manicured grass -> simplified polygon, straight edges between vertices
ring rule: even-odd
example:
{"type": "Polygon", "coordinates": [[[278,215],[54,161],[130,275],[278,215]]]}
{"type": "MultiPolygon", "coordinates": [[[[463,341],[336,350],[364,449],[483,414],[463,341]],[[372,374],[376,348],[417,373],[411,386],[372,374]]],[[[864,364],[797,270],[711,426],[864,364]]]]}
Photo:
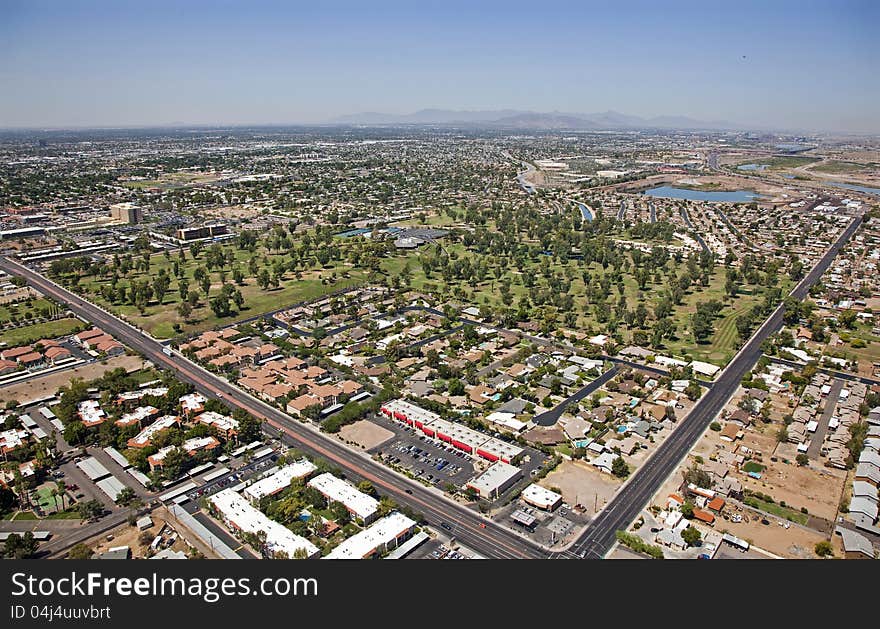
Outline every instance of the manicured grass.
{"type": "Polygon", "coordinates": [[[45,338],[53,338],[73,334],[87,327],[83,322],[76,318],[66,318],[14,329],[7,330],[0,333],[0,341],[4,342],[11,346],[21,345],[45,338]]]}
{"type": "MultiPolygon", "coordinates": [[[[366,282],[368,272],[339,261],[332,262],[327,268],[304,270],[298,280],[294,273],[286,273],[279,287],[264,290],[258,286],[254,278],[246,278],[243,285],[234,285],[240,290],[245,301],[243,310],[221,319],[215,316],[209,305],[210,299],[219,293],[221,285],[219,271],[209,272],[213,284],[206,299],[192,276],[196,268],[204,264],[205,252],[194,261],[187,250],[187,260],[182,266],[191,290],[199,291],[200,300],[188,323],[184,323],[176,310],[180,300],[176,279],[172,279],[171,286],[161,305],[154,299],[141,314],[132,304],[109,304],[99,294],[102,285],[109,283],[108,279],[85,277],[79,283],[91,298],[121,315],[158,338],[170,338],[175,335],[174,324],[179,322],[185,333],[201,331],[274,311],[299,302],[318,298],[325,294],[366,282]]],[[[131,281],[141,281],[152,278],[163,268],[171,275],[174,260],[178,260],[176,253],[167,260],[163,254],[156,254],[151,257],[151,267],[148,273],[133,271],[118,284],[128,287],[131,281]]],[[[252,254],[234,247],[237,265],[247,274],[247,262],[252,254]]],[[[263,251],[257,254],[261,260],[264,256],[270,264],[278,258],[284,258],[283,254],[263,251]]],[[[232,283],[231,268],[226,268],[227,280],[232,283]]]]}
{"type": "Polygon", "coordinates": [[[82,519],[75,507],[69,507],[65,510],[57,513],[51,513],[44,518],[48,520],[71,519],[82,519]]]}
{"type": "Polygon", "coordinates": [[[805,526],[809,520],[809,516],[793,509],[787,507],[783,507],[775,503],[769,503],[752,496],[747,496],[742,502],[759,510],[776,516],[782,519],[788,520],[805,526]]]}
{"type": "Polygon", "coordinates": [[[31,511],[19,511],[12,516],[9,520],[36,520],[40,519],[31,511]]]}
{"type": "Polygon", "coordinates": [[[749,461],[744,464],[742,469],[747,473],[760,473],[764,471],[766,467],[753,461],[749,461]]]}

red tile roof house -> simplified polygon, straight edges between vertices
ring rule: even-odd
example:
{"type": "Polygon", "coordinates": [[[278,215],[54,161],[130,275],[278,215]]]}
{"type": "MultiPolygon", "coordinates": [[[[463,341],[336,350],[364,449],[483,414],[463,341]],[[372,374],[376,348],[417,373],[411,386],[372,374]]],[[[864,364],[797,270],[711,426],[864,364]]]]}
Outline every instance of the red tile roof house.
{"type": "Polygon", "coordinates": [[[16,371],[18,366],[16,362],[0,359],[0,375],[4,375],[16,371]]]}
{"type": "Polygon", "coordinates": [[[48,362],[53,364],[58,361],[67,358],[71,356],[71,352],[66,348],[58,346],[47,347],[44,353],[44,355],[48,362]]]}
{"type": "Polygon", "coordinates": [[[73,337],[74,341],[75,341],[85,346],[85,341],[101,336],[105,334],[101,329],[95,327],[77,334],[73,337]]]}
{"type": "Polygon", "coordinates": [[[6,349],[0,352],[0,359],[13,361],[17,360],[19,356],[25,355],[34,352],[34,348],[30,345],[23,346],[6,349]]]}
{"type": "Polygon", "coordinates": [[[101,353],[108,355],[116,355],[124,353],[124,347],[118,342],[113,339],[108,337],[108,340],[102,340],[94,349],[101,353]]]}
{"type": "Polygon", "coordinates": [[[309,394],[305,394],[289,401],[286,407],[287,412],[295,416],[301,416],[305,409],[312,406],[325,407],[321,399],[315,396],[309,394]]]}
{"type": "Polygon", "coordinates": [[[44,363],[43,356],[39,353],[35,352],[31,352],[17,357],[18,363],[26,367],[31,367],[40,365],[44,363]]]}

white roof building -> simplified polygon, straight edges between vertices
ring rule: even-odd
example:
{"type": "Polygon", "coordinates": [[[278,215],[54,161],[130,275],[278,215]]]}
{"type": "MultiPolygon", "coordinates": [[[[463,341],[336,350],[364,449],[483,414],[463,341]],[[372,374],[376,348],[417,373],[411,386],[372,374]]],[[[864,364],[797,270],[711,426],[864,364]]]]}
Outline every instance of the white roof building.
{"type": "Polygon", "coordinates": [[[553,510],[562,500],[562,495],[545,488],[537,484],[533,483],[524,490],[521,495],[522,499],[529,504],[545,510],[553,510]]]}
{"type": "Polygon", "coordinates": [[[157,408],[150,406],[137,407],[134,411],[122,415],[116,422],[117,425],[124,426],[141,422],[142,421],[151,417],[159,412],[157,408]]]}
{"type": "Polygon", "coordinates": [[[239,531],[254,534],[262,532],[266,533],[266,549],[269,554],[275,556],[283,554],[290,558],[294,557],[297,551],[304,552],[307,557],[313,557],[319,554],[320,550],[308,540],[294,533],[281,524],[272,520],[255,508],[243,497],[231,488],[227,488],[208,498],[209,502],[215,507],[227,525],[239,531]]]}
{"type": "Polygon", "coordinates": [[[181,397],[178,399],[184,413],[196,413],[203,410],[203,406],[207,399],[202,394],[195,392],[181,397]]]}
{"type": "Polygon", "coordinates": [[[234,418],[211,411],[206,411],[197,416],[195,421],[208,425],[212,425],[220,431],[224,433],[228,433],[237,430],[239,425],[238,421],[234,418]]]}
{"type": "Polygon", "coordinates": [[[308,485],[320,491],[328,500],[340,502],[356,517],[368,522],[374,518],[378,510],[379,502],[370,496],[360,491],[351,484],[328,473],[324,473],[310,480],[308,485]]]}
{"type": "Polygon", "coordinates": [[[501,494],[522,476],[522,472],[518,467],[499,461],[492,465],[484,472],[471,481],[467,483],[467,487],[473,489],[482,497],[488,499],[494,498],[501,494]]]}
{"type": "Polygon", "coordinates": [[[408,536],[417,523],[408,517],[398,512],[394,512],[379,520],[363,531],[349,538],[336,547],[324,558],[329,559],[362,559],[367,558],[377,552],[381,553],[390,548],[396,547],[402,539],[408,536]]]}
{"type": "Polygon", "coordinates": [[[703,375],[711,377],[715,375],[720,370],[719,366],[710,363],[699,361],[693,361],[689,364],[694,372],[703,375]]]}
{"type": "Polygon", "coordinates": [[[168,387],[154,387],[152,388],[147,388],[139,390],[120,393],[117,397],[117,402],[137,401],[148,395],[156,397],[164,397],[168,392],[168,387]]]}
{"type": "Polygon", "coordinates": [[[245,488],[242,493],[250,502],[255,503],[264,497],[277,493],[288,487],[293,479],[306,477],[317,469],[315,465],[306,459],[301,459],[277,469],[275,472],[261,479],[245,488]]]}
{"type": "Polygon", "coordinates": [[[496,411],[487,416],[486,420],[491,423],[509,429],[514,432],[521,432],[528,424],[528,422],[524,422],[517,419],[515,414],[510,412],[496,411]]]}
{"type": "Polygon", "coordinates": [[[98,401],[94,400],[84,400],[78,404],[77,408],[79,416],[85,425],[90,425],[100,423],[106,419],[105,414],[98,401]]]}
{"type": "Polygon", "coordinates": [[[167,415],[157,419],[157,420],[143,429],[134,437],[128,440],[129,447],[146,447],[151,442],[152,438],[162,431],[172,427],[179,421],[177,416],[167,415]]]}

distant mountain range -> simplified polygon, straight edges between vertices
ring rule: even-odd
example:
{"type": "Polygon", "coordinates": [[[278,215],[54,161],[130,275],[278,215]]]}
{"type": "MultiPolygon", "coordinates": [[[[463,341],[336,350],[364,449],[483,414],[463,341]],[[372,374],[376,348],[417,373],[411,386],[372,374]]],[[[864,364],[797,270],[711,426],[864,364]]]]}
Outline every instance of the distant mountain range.
{"type": "Polygon", "coordinates": [[[589,114],[552,112],[538,112],[514,110],[458,110],[424,109],[410,114],[390,114],[374,112],[365,112],[338,117],[327,122],[333,124],[368,125],[421,125],[486,126],[526,130],[595,130],[648,128],[671,129],[746,130],[745,126],[723,121],[704,121],[682,116],[659,116],[646,118],[609,111],[589,114]]]}

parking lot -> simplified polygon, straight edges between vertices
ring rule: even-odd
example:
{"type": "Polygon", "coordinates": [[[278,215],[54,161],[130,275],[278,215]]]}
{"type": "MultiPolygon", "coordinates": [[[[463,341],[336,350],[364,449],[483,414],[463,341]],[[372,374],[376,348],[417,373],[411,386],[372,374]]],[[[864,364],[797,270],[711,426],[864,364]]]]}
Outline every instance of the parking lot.
{"type": "Polygon", "coordinates": [[[465,453],[450,446],[445,446],[434,442],[423,435],[419,436],[414,429],[407,429],[404,434],[375,450],[381,453],[387,463],[410,471],[415,477],[436,485],[443,490],[450,483],[461,488],[475,475],[475,469],[469,458],[465,453]]]}
{"type": "MultiPolygon", "coordinates": [[[[394,433],[394,439],[368,451],[372,454],[380,454],[385,462],[396,468],[401,468],[409,471],[419,479],[429,482],[444,490],[450,482],[461,489],[477,475],[487,469],[491,463],[483,458],[473,458],[466,453],[446,443],[430,439],[417,429],[395,422],[380,414],[371,418],[372,422],[394,433]]],[[[499,498],[503,499],[508,495],[522,489],[538,471],[547,459],[546,455],[532,448],[527,447],[523,456],[517,465],[523,471],[523,480],[510,488],[499,498]]]]}
{"type": "Polygon", "coordinates": [[[578,513],[572,510],[566,505],[561,506],[551,513],[528,505],[518,498],[497,511],[492,517],[494,521],[503,526],[520,531],[538,543],[547,546],[568,542],[589,522],[590,518],[584,513],[578,513]],[[514,520],[512,516],[517,510],[535,518],[535,523],[530,527],[526,527],[514,520]]]}

